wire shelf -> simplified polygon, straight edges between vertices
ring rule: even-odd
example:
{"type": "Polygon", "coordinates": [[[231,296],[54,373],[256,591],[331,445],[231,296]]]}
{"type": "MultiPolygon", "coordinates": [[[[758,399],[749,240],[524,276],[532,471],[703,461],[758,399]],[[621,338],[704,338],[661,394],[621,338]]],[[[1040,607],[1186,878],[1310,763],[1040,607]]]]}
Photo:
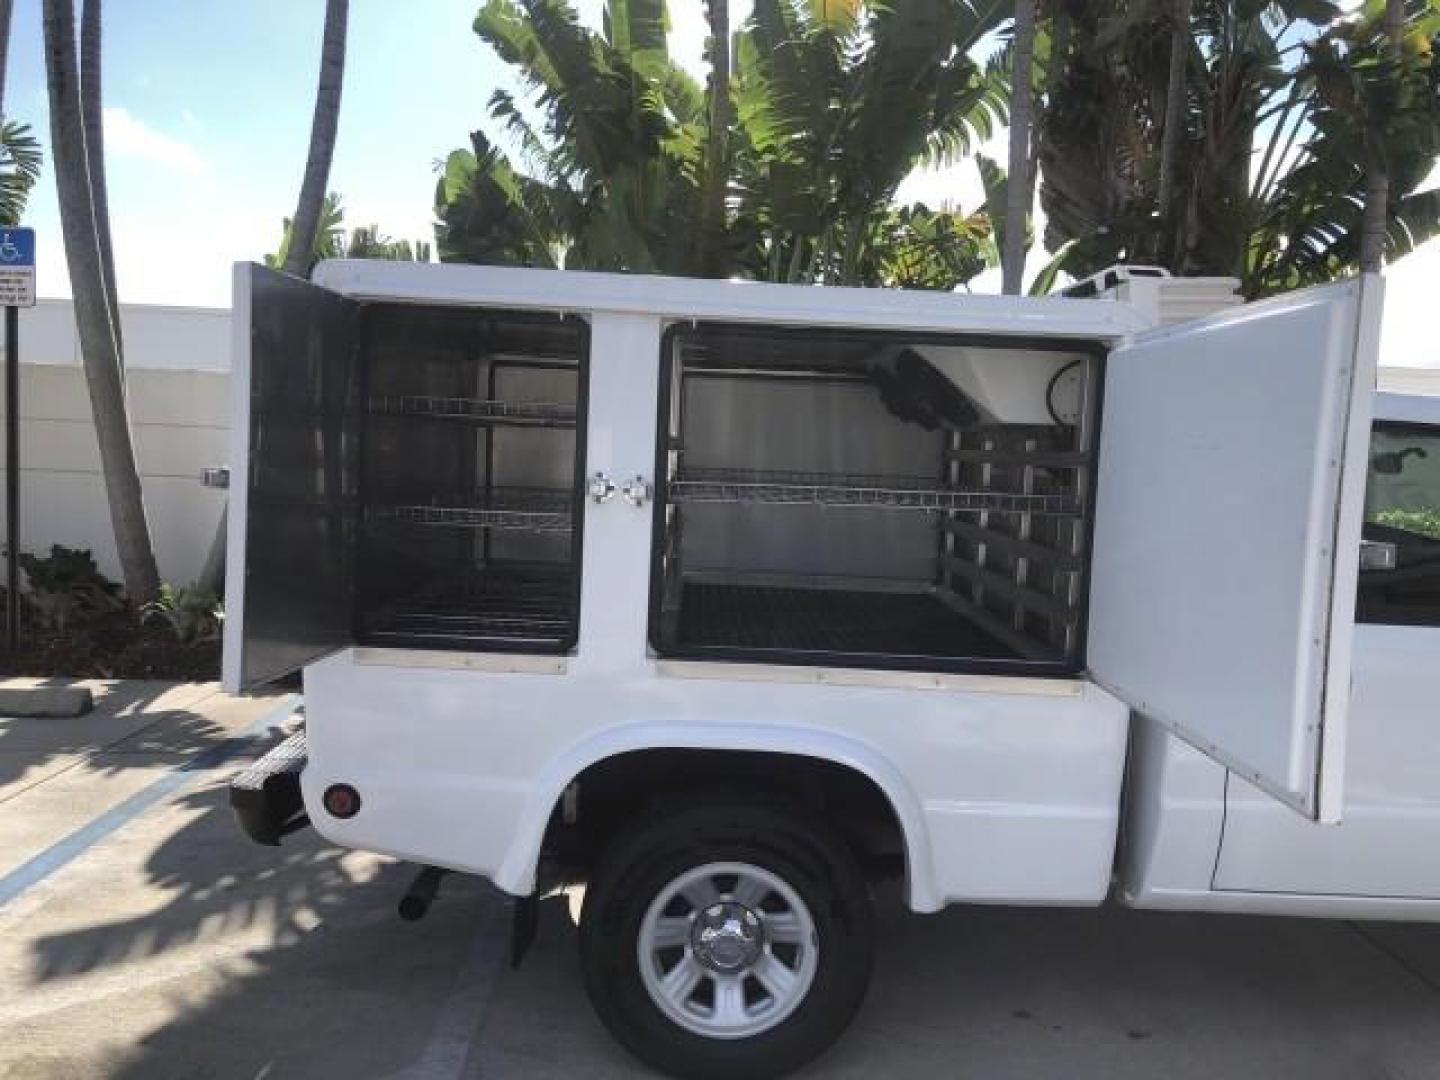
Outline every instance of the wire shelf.
{"type": "Polygon", "coordinates": [[[369,404],[370,412],[383,415],[427,417],[437,419],[470,421],[474,423],[573,428],[577,419],[575,404],[551,402],[514,402],[475,398],[404,395],[372,397],[369,404]]]}
{"type": "Polygon", "coordinates": [[[565,570],[553,573],[493,571],[472,577],[444,577],[370,613],[365,620],[365,639],[376,643],[420,640],[433,644],[556,647],[573,635],[575,620],[573,582],[565,570]]]}
{"type": "Polygon", "coordinates": [[[954,490],[937,486],[935,480],[913,477],[850,475],[691,469],[682,472],[668,484],[669,500],[675,503],[759,503],[775,505],[816,505],[834,507],[868,507],[941,512],[960,511],[988,511],[1056,515],[1077,515],[1082,509],[1075,494],[1017,494],[989,491],[954,490]]]}
{"type": "Polygon", "coordinates": [[[1013,650],[946,605],[934,593],[841,591],[798,587],[756,587],[685,582],[674,640],[679,647],[737,648],[788,653],[822,653],[848,656],[1014,658],[1013,650]]]}
{"type": "Polygon", "coordinates": [[[462,505],[420,504],[371,506],[367,514],[374,520],[395,521],[418,525],[548,532],[571,532],[574,496],[573,492],[542,489],[509,488],[495,490],[482,500],[462,505]]]}

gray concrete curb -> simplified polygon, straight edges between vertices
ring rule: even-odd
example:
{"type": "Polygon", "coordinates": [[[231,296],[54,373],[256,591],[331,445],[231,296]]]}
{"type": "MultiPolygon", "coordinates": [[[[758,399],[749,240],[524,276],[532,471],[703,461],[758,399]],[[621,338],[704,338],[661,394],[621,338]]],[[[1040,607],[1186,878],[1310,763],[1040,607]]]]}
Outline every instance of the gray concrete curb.
{"type": "Polygon", "coordinates": [[[91,711],[94,706],[93,696],[89,688],[63,687],[37,687],[33,688],[0,688],[0,716],[9,717],[36,718],[46,717],[65,718],[78,717],[91,711]]]}

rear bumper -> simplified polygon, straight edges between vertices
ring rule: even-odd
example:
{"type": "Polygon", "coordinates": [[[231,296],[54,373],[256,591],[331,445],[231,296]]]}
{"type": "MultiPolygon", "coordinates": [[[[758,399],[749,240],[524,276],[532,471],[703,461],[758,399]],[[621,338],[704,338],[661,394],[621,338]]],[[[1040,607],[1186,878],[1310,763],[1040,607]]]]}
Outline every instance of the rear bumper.
{"type": "Polygon", "coordinates": [[[300,789],[300,776],[308,760],[305,734],[301,732],[289,737],[253,764],[233,777],[230,784],[230,803],[243,829],[255,843],[276,847],[282,837],[308,824],[300,789]]]}

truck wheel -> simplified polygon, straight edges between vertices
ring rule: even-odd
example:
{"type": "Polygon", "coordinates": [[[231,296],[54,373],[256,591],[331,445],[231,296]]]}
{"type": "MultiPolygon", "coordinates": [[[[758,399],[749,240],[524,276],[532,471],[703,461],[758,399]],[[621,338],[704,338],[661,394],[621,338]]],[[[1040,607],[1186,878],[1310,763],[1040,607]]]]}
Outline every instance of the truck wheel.
{"type": "Polygon", "coordinates": [[[872,967],[875,928],[867,884],[848,848],[823,823],[802,812],[744,805],[696,805],[635,829],[610,847],[587,888],[580,928],[581,963],[591,1004],[611,1033],[641,1060],[674,1076],[733,1079],[782,1076],[819,1054],[841,1034],[863,999],[872,967]]]}

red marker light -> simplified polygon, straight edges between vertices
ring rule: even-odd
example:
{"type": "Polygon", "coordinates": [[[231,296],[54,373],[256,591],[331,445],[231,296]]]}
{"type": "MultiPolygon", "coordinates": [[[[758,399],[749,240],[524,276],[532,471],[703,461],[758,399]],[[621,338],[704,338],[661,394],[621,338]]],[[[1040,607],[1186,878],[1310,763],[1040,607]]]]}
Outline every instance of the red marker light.
{"type": "Polygon", "coordinates": [[[353,787],[344,783],[332,785],[325,790],[322,800],[325,809],[332,816],[339,819],[347,819],[357,815],[361,806],[361,800],[358,791],[353,787]]]}

